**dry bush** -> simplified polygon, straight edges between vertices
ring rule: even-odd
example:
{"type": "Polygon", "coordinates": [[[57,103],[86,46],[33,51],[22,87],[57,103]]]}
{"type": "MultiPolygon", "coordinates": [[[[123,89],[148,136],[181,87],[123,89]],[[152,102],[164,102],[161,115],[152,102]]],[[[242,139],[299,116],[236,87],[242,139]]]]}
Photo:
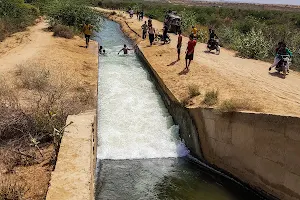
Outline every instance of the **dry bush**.
{"type": "Polygon", "coordinates": [[[40,91],[45,90],[49,83],[49,70],[44,69],[46,68],[41,68],[36,64],[27,64],[23,65],[19,65],[16,73],[17,77],[17,80],[16,85],[20,86],[19,87],[31,90],[36,90],[40,91]],[[30,65],[32,66],[27,66],[30,65]]]}
{"type": "Polygon", "coordinates": [[[196,97],[197,96],[201,94],[199,90],[199,87],[198,86],[193,84],[194,85],[190,85],[188,88],[189,90],[189,94],[190,98],[196,97]]]}
{"type": "Polygon", "coordinates": [[[34,64],[26,64],[20,67],[16,79],[18,85],[22,88],[30,90],[32,94],[27,104],[31,105],[26,111],[34,120],[38,135],[33,137],[41,139],[48,136],[50,139],[54,129],[58,129],[58,130],[64,126],[67,116],[73,114],[77,114],[90,108],[94,108],[95,96],[91,91],[82,86],[78,86],[78,81],[70,74],[65,73],[61,70],[57,71],[53,70],[49,70],[45,67],[34,64]]]}
{"type": "Polygon", "coordinates": [[[68,39],[72,39],[74,36],[74,32],[67,26],[61,25],[57,24],[59,25],[55,25],[53,28],[53,36],[66,38],[68,39]]]}
{"type": "Polygon", "coordinates": [[[20,108],[16,108],[10,107],[0,103],[0,140],[6,140],[10,139],[19,138],[30,133],[35,131],[33,119],[22,111],[20,108]]]}
{"type": "Polygon", "coordinates": [[[8,84],[7,83],[8,81],[2,78],[0,78],[0,105],[5,105],[9,107],[16,108],[20,107],[19,106],[18,98],[18,94],[15,89],[8,84]]]}
{"type": "Polygon", "coordinates": [[[17,180],[11,176],[4,176],[0,177],[0,200],[22,200],[24,195],[27,191],[25,184],[22,182],[17,180]]]}
{"type": "Polygon", "coordinates": [[[228,99],[230,100],[226,100],[220,105],[219,110],[222,112],[234,112],[244,110],[260,112],[262,109],[259,105],[247,100],[241,99],[228,99]]]}
{"type": "Polygon", "coordinates": [[[212,106],[218,103],[218,99],[219,93],[217,90],[211,90],[213,91],[206,92],[203,102],[205,104],[208,106],[212,106]]]}

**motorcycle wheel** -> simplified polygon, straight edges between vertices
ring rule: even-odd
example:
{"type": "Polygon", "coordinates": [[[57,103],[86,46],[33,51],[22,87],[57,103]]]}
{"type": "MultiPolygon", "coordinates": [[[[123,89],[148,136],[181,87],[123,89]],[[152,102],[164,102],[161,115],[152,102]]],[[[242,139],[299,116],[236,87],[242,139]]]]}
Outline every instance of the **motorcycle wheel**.
{"type": "Polygon", "coordinates": [[[285,66],[284,66],[282,71],[283,73],[283,78],[286,78],[287,72],[287,70],[285,66]]]}
{"type": "Polygon", "coordinates": [[[220,53],[220,46],[217,46],[216,51],[216,55],[219,55],[220,53]]]}

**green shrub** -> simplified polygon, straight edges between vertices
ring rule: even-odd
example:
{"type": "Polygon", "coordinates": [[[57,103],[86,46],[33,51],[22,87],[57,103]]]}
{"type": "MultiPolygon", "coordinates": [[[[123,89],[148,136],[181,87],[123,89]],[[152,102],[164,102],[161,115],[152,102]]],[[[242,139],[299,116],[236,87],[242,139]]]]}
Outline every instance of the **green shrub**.
{"type": "Polygon", "coordinates": [[[186,31],[191,28],[191,27],[196,25],[196,14],[194,12],[186,10],[187,9],[183,9],[182,11],[178,13],[180,15],[182,19],[182,23],[181,28],[183,31],[186,31]]]}
{"type": "Polygon", "coordinates": [[[271,43],[263,34],[262,30],[255,30],[253,27],[252,30],[246,34],[240,36],[242,37],[238,38],[237,37],[236,48],[239,52],[240,55],[247,58],[260,59],[264,59],[268,57],[269,56],[269,52],[271,48],[271,43]]]}
{"type": "Polygon", "coordinates": [[[69,27],[62,25],[58,25],[60,24],[56,25],[53,28],[54,36],[61,37],[65,38],[70,39],[74,37],[74,33],[73,32],[69,27]]]}
{"type": "Polygon", "coordinates": [[[205,104],[208,106],[212,106],[218,103],[218,99],[219,93],[217,90],[211,90],[213,91],[206,92],[203,102],[205,104]]]}
{"type": "Polygon", "coordinates": [[[52,23],[53,24],[61,24],[66,26],[73,27],[77,30],[80,31],[82,30],[82,27],[85,22],[88,22],[94,26],[95,30],[99,30],[101,23],[101,19],[102,19],[99,13],[91,8],[87,6],[83,5],[79,5],[75,4],[70,1],[64,1],[62,2],[58,2],[51,5],[47,8],[48,10],[48,16],[49,16],[52,23]]]}
{"type": "Polygon", "coordinates": [[[24,30],[26,27],[34,23],[34,21],[39,14],[39,10],[35,7],[29,4],[25,4],[23,0],[0,0],[0,41],[2,41],[8,36],[16,32],[24,30]]]}

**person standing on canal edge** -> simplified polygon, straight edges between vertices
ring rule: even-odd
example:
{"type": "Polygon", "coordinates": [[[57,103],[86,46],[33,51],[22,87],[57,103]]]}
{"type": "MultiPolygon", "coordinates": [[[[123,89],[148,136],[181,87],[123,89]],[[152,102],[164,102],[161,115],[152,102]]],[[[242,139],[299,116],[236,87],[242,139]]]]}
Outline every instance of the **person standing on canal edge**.
{"type": "Polygon", "coordinates": [[[149,35],[150,45],[152,46],[154,40],[155,30],[153,26],[151,26],[153,25],[149,26],[149,30],[148,31],[149,35]]]}
{"type": "Polygon", "coordinates": [[[186,58],[185,56],[186,62],[186,68],[184,70],[188,71],[187,72],[189,71],[189,67],[194,56],[194,50],[197,42],[196,41],[194,38],[194,36],[192,33],[189,37],[190,41],[189,39],[188,45],[186,51],[186,58]]]}
{"type": "Polygon", "coordinates": [[[143,21],[144,13],[143,9],[139,14],[139,20],[142,21],[143,21]]]}
{"type": "Polygon", "coordinates": [[[92,35],[92,30],[93,26],[87,21],[86,21],[83,26],[83,32],[85,36],[86,42],[86,48],[88,48],[91,35],[92,35]]]}
{"type": "Polygon", "coordinates": [[[182,43],[182,39],[181,30],[179,30],[178,33],[178,38],[177,47],[178,61],[180,60],[180,56],[182,43]]]}
{"type": "Polygon", "coordinates": [[[146,39],[147,32],[148,26],[147,27],[147,23],[145,20],[145,23],[141,26],[142,28],[143,33],[142,34],[142,39],[146,39]]]}

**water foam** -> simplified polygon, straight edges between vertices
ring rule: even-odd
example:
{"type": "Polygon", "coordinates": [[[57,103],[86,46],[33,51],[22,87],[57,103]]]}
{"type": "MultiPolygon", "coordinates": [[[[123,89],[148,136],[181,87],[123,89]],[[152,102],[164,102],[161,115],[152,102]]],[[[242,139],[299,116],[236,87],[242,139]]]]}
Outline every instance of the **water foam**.
{"type": "Polygon", "coordinates": [[[178,137],[179,127],[173,123],[172,117],[169,114],[147,72],[143,67],[140,61],[133,52],[125,56],[118,56],[117,53],[122,47],[122,42],[124,42],[124,36],[119,31],[115,31],[112,27],[105,27],[103,32],[99,37],[110,39],[101,41],[109,55],[100,57],[99,81],[98,94],[99,92],[98,104],[99,108],[98,117],[98,134],[99,136],[98,159],[130,159],[153,158],[160,158],[185,156],[188,152],[178,137]]]}

